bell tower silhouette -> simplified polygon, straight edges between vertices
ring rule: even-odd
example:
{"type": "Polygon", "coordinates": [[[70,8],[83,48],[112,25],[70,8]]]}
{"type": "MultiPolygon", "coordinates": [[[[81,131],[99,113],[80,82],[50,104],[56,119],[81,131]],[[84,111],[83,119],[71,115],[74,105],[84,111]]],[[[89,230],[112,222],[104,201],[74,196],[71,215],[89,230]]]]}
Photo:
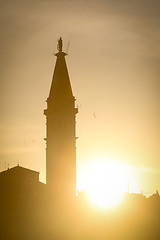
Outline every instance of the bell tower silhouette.
{"type": "Polygon", "coordinates": [[[61,38],[59,38],[57,47],[58,51],[55,55],[57,58],[53,75],[49,96],[47,99],[47,109],[43,111],[46,118],[46,183],[49,190],[53,195],[53,197],[59,201],[71,200],[75,198],[76,194],[76,147],[75,118],[78,111],[75,107],[75,98],[73,95],[68,72],[65,57],[67,54],[62,51],[63,43],[61,38]]]}

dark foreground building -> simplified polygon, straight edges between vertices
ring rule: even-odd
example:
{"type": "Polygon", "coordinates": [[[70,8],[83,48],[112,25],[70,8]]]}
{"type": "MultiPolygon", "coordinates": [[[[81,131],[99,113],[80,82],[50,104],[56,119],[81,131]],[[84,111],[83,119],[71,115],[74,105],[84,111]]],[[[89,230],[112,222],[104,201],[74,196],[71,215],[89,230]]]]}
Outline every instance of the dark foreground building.
{"type": "Polygon", "coordinates": [[[12,168],[4,171],[0,173],[0,197],[1,195],[0,201],[5,203],[11,199],[14,201],[23,201],[27,198],[36,197],[38,193],[40,187],[39,176],[39,172],[34,171],[26,168],[24,168],[18,165],[18,166],[12,168]]]}

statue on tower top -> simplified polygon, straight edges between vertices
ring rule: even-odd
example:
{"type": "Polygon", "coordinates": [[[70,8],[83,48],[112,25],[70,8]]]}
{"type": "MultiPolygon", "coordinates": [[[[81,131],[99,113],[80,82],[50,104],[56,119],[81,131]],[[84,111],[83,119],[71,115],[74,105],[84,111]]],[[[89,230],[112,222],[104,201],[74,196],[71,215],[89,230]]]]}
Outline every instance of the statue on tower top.
{"type": "Polygon", "coordinates": [[[62,48],[63,44],[61,36],[58,40],[57,50],[60,52],[62,52],[62,48]]]}

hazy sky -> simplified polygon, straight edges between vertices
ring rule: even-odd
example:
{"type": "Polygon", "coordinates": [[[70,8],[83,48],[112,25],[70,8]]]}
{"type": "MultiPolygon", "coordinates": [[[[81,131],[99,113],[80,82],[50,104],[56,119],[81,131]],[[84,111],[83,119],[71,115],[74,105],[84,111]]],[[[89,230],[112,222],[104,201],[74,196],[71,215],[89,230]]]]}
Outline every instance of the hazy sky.
{"type": "Polygon", "coordinates": [[[0,169],[4,171],[5,163],[14,166],[19,162],[22,166],[31,168],[40,171],[42,181],[45,177],[45,143],[43,139],[45,135],[45,117],[42,112],[46,107],[45,101],[48,96],[55,62],[55,58],[52,53],[56,53],[57,39],[61,36],[64,40],[64,51],[66,51],[68,42],[70,39],[69,54],[66,58],[74,94],[80,111],[77,117],[77,134],[79,138],[77,142],[77,165],[78,177],[80,178],[80,170],[85,162],[99,156],[108,158],[112,156],[119,161],[134,167],[139,175],[139,189],[142,188],[146,191],[154,191],[156,187],[160,189],[160,68],[160,0],[94,0],[90,1],[76,0],[58,1],[50,0],[25,0],[4,1],[0,0],[0,27],[1,31],[0,44],[0,79],[1,83],[0,94],[1,111],[0,142],[0,169]]]}

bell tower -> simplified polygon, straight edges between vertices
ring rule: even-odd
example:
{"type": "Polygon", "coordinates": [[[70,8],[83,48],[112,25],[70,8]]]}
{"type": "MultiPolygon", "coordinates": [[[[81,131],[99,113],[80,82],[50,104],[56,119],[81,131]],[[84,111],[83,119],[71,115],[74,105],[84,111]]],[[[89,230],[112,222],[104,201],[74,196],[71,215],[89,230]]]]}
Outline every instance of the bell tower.
{"type": "Polygon", "coordinates": [[[76,143],[75,118],[78,110],[75,106],[75,98],[73,95],[70,81],[66,63],[65,58],[67,54],[62,51],[63,43],[61,37],[58,41],[57,50],[59,51],[54,55],[57,57],[54,71],[49,95],[47,99],[47,109],[43,111],[46,118],[46,182],[47,186],[53,197],[59,201],[71,200],[75,198],[76,194],[76,143]]]}

